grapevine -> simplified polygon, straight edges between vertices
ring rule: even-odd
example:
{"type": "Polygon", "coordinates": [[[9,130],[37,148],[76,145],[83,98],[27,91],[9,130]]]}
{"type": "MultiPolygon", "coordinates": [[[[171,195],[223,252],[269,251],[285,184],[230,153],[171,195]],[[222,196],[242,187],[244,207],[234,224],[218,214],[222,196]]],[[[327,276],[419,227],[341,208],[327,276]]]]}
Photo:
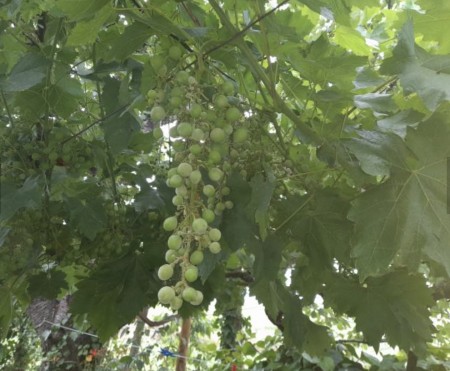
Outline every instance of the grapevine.
{"type": "MultiPolygon", "coordinates": [[[[177,310],[186,302],[196,306],[203,302],[203,293],[191,285],[199,279],[199,265],[203,262],[205,253],[219,254],[222,250],[221,231],[214,225],[225,210],[233,207],[233,203],[227,199],[231,192],[226,180],[237,163],[233,163],[231,152],[242,146],[248,137],[248,129],[243,121],[243,109],[239,106],[231,103],[235,90],[234,83],[212,76],[210,81],[204,81],[201,76],[194,76],[188,71],[181,69],[171,72],[165,70],[161,77],[160,88],[149,91],[147,95],[151,120],[157,125],[153,132],[155,140],[160,141],[161,148],[166,148],[171,161],[166,176],[166,185],[174,190],[172,202],[176,209],[175,214],[167,217],[163,223],[163,230],[170,232],[167,241],[166,263],[158,269],[158,278],[165,283],[158,293],[159,302],[177,310]],[[163,124],[168,121],[171,126],[165,137],[163,124]]],[[[181,61],[182,57],[181,51],[174,47],[169,50],[169,59],[181,61]]]]}

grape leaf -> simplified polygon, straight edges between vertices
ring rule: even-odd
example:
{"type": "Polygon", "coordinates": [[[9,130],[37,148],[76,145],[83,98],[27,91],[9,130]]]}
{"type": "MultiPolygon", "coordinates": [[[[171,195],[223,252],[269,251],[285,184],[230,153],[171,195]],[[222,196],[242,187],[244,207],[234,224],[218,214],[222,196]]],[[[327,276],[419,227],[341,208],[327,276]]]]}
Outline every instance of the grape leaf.
{"type": "Polygon", "coordinates": [[[450,72],[444,67],[448,67],[450,63],[450,55],[441,56],[437,56],[430,54],[418,46],[414,42],[414,32],[412,22],[408,21],[403,27],[398,36],[399,40],[393,52],[393,56],[384,61],[380,70],[382,74],[399,75],[401,84],[406,94],[417,93],[421,98],[428,109],[435,110],[441,102],[450,100],[450,72]]]}
{"type": "Polygon", "coordinates": [[[405,162],[408,155],[408,150],[400,137],[394,134],[386,133],[382,133],[374,131],[358,131],[359,138],[353,138],[344,142],[345,146],[358,158],[362,170],[368,174],[375,176],[381,175],[386,177],[390,174],[392,169],[402,169],[407,166],[405,162]]]}
{"type": "Polygon", "coordinates": [[[432,327],[428,307],[434,303],[431,294],[422,276],[409,274],[406,270],[402,269],[388,273],[383,276],[369,278],[363,286],[355,280],[336,276],[325,289],[324,296],[325,304],[331,306],[337,311],[355,317],[357,329],[363,332],[364,336],[368,343],[377,349],[384,335],[392,346],[399,346],[403,349],[414,349],[418,351],[424,351],[426,342],[431,340],[432,327]]]}
{"type": "Polygon", "coordinates": [[[74,226],[78,228],[81,233],[91,240],[93,240],[97,234],[107,226],[107,215],[100,200],[94,198],[83,200],[72,198],[67,201],[70,211],[70,221],[74,226]]]}
{"type": "Polygon", "coordinates": [[[22,57],[13,68],[6,80],[0,78],[0,87],[6,92],[17,92],[26,90],[42,82],[46,75],[49,64],[49,61],[39,53],[30,52],[22,57]]]}
{"type": "Polygon", "coordinates": [[[361,95],[356,95],[354,98],[355,106],[361,109],[370,109],[376,112],[390,112],[395,111],[396,107],[392,99],[392,95],[384,93],[368,93],[361,95]]]}
{"type": "Polygon", "coordinates": [[[39,177],[28,177],[20,188],[16,188],[15,184],[4,182],[1,184],[0,215],[0,220],[7,220],[13,216],[16,212],[22,208],[37,208],[41,203],[41,188],[39,182],[39,177]]]}
{"type": "Polygon", "coordinates": [[[54,270],[50,272],[41,272],[37,274],[29,276],[28,279],[29,284],[28,288],[28,292],[32,298],[43,297],[49,299],[56,299],[59,294],[62,290],[67,290],[68,286],[65,277],[66,277],[65,273],[59,270],[54,270]]]}
{"type": "Polygon", "coordinates": [[[74,21],[80,21],[80,20],[93,17],[103,7],[110,1],[108,0],[99,0],[95,1],[87,0],[80,0],[76,1],[70,0],[61,0],[56,3],[57,9],[69,18],[74,21]]]}
{"type": "Polygon", "coordinates": [[[383,273],[391,264],[406,265],[414,269],[422,258],[421,252],[423,252],[443,266],[450,276],[450,259],[440,259],[449,255],[450,227],[450,216],[446,210],[446,160],[450,155],[450,125],[447,113],[443,112],[434,115],[416,129],[409,128],[405,143],[413,155],[402,159],[392,157],[398,151],[388,148],[375,154],[369,145],[367,156],[372,153],[377,161],[384,161],[398,167],[388,181],[365,192],[354,202],[348,217],[355,222],[355,239],[352,253],[362,280],[368,276],[383,273]]]}
{"type": "Polygon", "coordinates": [[[87,314],[88,319],[97,330],[101,339],[105,340],[116,333],[121,326],[133,320],[142,308],[148,304],[156,304],[157,292],[160,286],[160,282],[156,282],[152,275],[152,270],[161,262],[146,254],[136,255],[131,254],[108,263],[94,271],[89,277],[82,280],[77,284],[78,290],[73,296],[73,300],[71,304],[71,312],[75,314],[87,314]]]}
{"type": "Polygon", "coordinates": [[[13,310],[13,304],[11,292],[5,287],[0,287],[0,338],[4,337],[9,329],[12,318],[13,310]]]}
{"type": "Polygon", "coordinates": [[[269,170],[268,173],[267,180],[262,174],[258,174],[253,177],[250,182],[251,191],[251,199],[248,206],[249,212],[254,213],[255,222],[259,225],[259,229],[260,235],[263,241],[267,236],[267,230],[269,223],[269,214],[268,214],[271,198],[276,185],[274,175],[269,170]]]}
{"type": "Polygon", "coordinates": [[[400,112],[392,116],[379,120],[377,124],[379,128],[386,132],[391,132],[399,136],[404,139],[406,137],[407,127],[415,127],[421,122],[424,117],[422,113],[409,109],[400,112]]]}

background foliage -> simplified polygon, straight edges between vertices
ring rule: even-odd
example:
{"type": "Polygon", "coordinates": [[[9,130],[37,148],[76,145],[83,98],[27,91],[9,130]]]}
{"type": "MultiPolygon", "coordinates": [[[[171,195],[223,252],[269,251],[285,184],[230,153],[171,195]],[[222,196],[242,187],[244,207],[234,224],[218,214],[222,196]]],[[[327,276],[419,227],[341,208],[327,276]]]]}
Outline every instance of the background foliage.
{"type": "MultiPolygon", "coordinates": [[[[446,1],[307,0],[295,1],[108,1],[68,0],[16,1],[0,1],[0,87],[1,99],[0,334],[6,337],[16,308],[26,308],[35,298],[60,299],[70,294],[70,311],[75,321],[87,320],[103,341],[116,334],[123,325],[131,322],[144,307],[156,305],[161,282],[156,273],[165,260],[167,234],[162,227],[163,220],[175,212],[173,189],[165,184],[169,168],[179,163],[177,140],[169,128],[191,114],[192,102],[178,109],[173,99],[180,89],[180,71],[186,71],[194,80],[206,120],[217,117],[216,96],[226,94],[227,105],[238,108],[244,117],[234,124],[247,128],[250,136],[244,143],[215,148],[209,141],[201,142],[208,154],[215,149],[229,165],[225,178],[233,207],[217,215],[214,225],[222,231],[221,254],[205,254],[195,286],[205,297],[199,308],[186,303],[179,312],[185,317],[206,308],[213,299],[223,300],[226,285],[246,284],[281,331],[285,348],[322,358],[342,349],[329,321],[320,321],[307,310],[320,297],[336,319],[344,315],[354,319],[356,339],[378,349],[383,341],[421,360],[445,360],[443,326],[430,320],[431,313],[445,312],[450,265],[450,218],[447,207],[447,162],[450,155],[450,47],[447,29],[450,7],[446,1]],[[168,117],[160,122],[151,113],[155,105],[167,107],[168,117]]],[[[182,99],[188,99],[194,88],[186,86],[182,99]]],[[[231,295],[239,308],[241,292],[231,295]]]]}

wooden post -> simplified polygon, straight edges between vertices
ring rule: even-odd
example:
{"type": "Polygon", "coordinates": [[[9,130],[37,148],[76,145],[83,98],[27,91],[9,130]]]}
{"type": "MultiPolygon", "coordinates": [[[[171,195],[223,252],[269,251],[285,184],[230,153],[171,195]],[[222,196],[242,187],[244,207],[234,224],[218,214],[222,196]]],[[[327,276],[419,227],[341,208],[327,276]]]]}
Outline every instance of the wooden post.
{"type": "Polygon", "coordinates": [[[178,355],[182,357],[177,357],[176,366],[176,371],[186,371],[187,359],[183,357],[188,357],[188,349],[191,330],[191,318],[189,317],[187,318],[183,318],[181,328],[179,343],[178,351],[178,355]]]}

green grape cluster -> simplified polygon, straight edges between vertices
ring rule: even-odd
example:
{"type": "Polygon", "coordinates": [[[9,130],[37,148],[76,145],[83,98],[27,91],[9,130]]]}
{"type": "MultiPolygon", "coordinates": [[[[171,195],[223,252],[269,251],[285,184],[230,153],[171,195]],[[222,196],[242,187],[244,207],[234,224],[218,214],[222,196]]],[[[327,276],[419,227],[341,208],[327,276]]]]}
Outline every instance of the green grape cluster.
{"type": "Polygon", "coordinates": [[[198,280],[199,274],[198,266],[203,262],[205,250],[217,255],[222,250],[220,229],[214,227],[214,222],[225,210],[233,207],[232,201],[227,198],[232,190],[225,184],[233,166],[232,151],[238,151],[240,146],[249,139],[249,132],[244,121],[244,116],[239,107],[232,104],[235,87],[231,82],[222,82],[218,88],[199,83],[196,78],[183,70],[173,72],[174,78],[164,88],[152,90],[147,94],[152,122],[156,124],[152,135],[164,145],[169,144],[169,154],[172,161],[167,173],[166,185],[175,190],[172,202],[177,207],[175,215],[166,218],[163,223],[164,230],[171,233],[167,241],[166,263],[159,268],[157,277],[166,284],[158,291],[158,298],[160,303],[177,310],[186,302],[196,306],[203,302],[203,293],[190,285],[198,280]],[[168,117],[174,119],[167,136],[157,123],[166,122],[168,117]]]}

